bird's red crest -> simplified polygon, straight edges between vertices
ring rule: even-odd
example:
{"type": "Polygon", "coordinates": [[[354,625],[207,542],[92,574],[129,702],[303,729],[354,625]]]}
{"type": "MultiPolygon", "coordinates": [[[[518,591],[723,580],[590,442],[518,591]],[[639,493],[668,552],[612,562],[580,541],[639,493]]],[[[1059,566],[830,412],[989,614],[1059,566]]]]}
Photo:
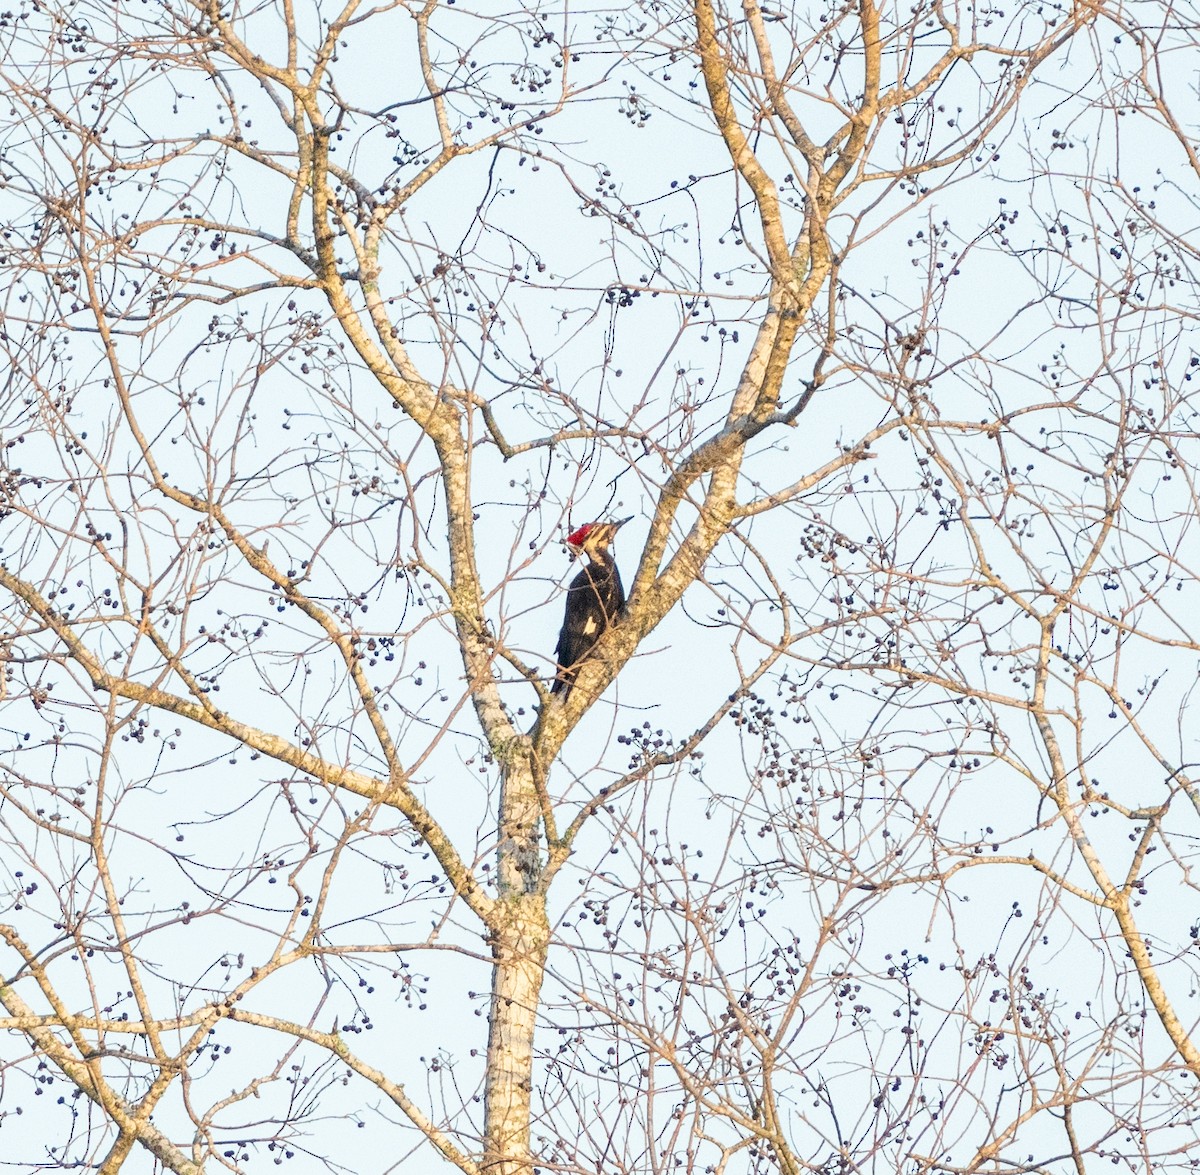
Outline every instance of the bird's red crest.
{"type": "Polygon", "coordinates": [[[591,530],[593,529],[594,524],[590,523],[586,523],[569,535],[567,537],[566,541],[568,545],[577,547],[582,546],[591,530]]]}

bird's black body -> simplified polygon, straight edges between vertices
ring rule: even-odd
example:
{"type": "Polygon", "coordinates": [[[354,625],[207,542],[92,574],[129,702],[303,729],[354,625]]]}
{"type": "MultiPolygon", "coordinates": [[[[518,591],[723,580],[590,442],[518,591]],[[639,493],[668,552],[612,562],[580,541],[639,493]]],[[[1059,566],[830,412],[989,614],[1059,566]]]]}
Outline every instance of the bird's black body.
{"type": "Polygon", "coordinates": [[[568,543],[575,552],[587,555],[589,562],[573,579],[568,589],[564,621],[556,649],[557,673],[551,688],[551,694],[568,694],[579,666],[600,637],[619,615],[625,604],[625,593],[617,567],[608,547],[620,523],[598,523],[583,527],[569,538],[568,543]]]}

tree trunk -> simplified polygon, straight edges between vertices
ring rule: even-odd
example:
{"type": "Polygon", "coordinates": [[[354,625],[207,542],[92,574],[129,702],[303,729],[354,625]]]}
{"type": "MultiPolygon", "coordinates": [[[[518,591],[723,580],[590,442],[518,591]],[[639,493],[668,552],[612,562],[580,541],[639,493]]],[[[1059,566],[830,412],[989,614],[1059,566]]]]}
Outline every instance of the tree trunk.
{"type": "Polygon", "coordinates": [[[548,930],[544,895],[537,893],[513,896],[505,904],[504,925],[492,933],[494,963],[485,1091],[485,1169],[492,1175],[528,1175],[532,1168],[530,1138],[533,1038],[547,952],[548,930]]]}
{"type": "Polygon", "coordinates": [[[530,1140],[533,1040],[547,953],[549,931],[538,841],[541,811],[530,761],[531,742],[523,736],[502,759],[504,772],[500,817],[501,835],[497,853],[499,900],[490,924],[493,970],[485,1094],[485,1168],[490,1175],[529,1175],[533,1168],[530,1140]]]}

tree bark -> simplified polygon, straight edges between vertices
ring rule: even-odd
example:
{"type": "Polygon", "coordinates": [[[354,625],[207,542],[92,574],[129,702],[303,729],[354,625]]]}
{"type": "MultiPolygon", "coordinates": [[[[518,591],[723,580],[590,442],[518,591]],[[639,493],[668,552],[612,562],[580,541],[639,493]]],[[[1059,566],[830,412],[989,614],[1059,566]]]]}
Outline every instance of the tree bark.
{"type": "Polygon", "coordinates": [[[528,1175],[533,1165],[530,1143],[530,1126],[534,1035],[547,954],[549,936],[543,866],[537,840],[542,813],[531,756],[531,740],[522,737],[500,756],[504,776],[501,796],[497,864],[499,899],[488,920],[493,962],[485,1095],[485,1170],[496,1175],[528,1175]]]}
{"type": "Polygon", "coordinates": [[[485,1096],[485,1170],[496,1175],[527,1175],[532,1169],[530,1130],[534,1030],[546,962],[549,933],[544,894],[533,893],[514,896],[504,903],[500,924],[492,933],[493,971],[485,1096]]]}

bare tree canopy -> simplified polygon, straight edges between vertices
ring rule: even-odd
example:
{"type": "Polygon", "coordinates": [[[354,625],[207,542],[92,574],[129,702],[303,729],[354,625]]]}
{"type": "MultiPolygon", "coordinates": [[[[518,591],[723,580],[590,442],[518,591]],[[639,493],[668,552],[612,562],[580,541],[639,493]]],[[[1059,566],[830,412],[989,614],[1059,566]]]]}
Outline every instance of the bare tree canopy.
{"type": "Polygon", "coordinates": [[[20,0],[0,17],[0,299],[0,646],[4,751],[0,758],[0,1151],[13,1170],[465,1172],[471,1175],[717,1173],[1192,1171],[1200,1144],[1197,909],[1198,442],[1196,49],[1200,12],[1192,3],[786,4],[708,0],[544,7],[441,0],[20,0]],[[611,574],[574,666],[555,664],[578,526],[634,516],[611,541],[628,600],[611,574]]]}

